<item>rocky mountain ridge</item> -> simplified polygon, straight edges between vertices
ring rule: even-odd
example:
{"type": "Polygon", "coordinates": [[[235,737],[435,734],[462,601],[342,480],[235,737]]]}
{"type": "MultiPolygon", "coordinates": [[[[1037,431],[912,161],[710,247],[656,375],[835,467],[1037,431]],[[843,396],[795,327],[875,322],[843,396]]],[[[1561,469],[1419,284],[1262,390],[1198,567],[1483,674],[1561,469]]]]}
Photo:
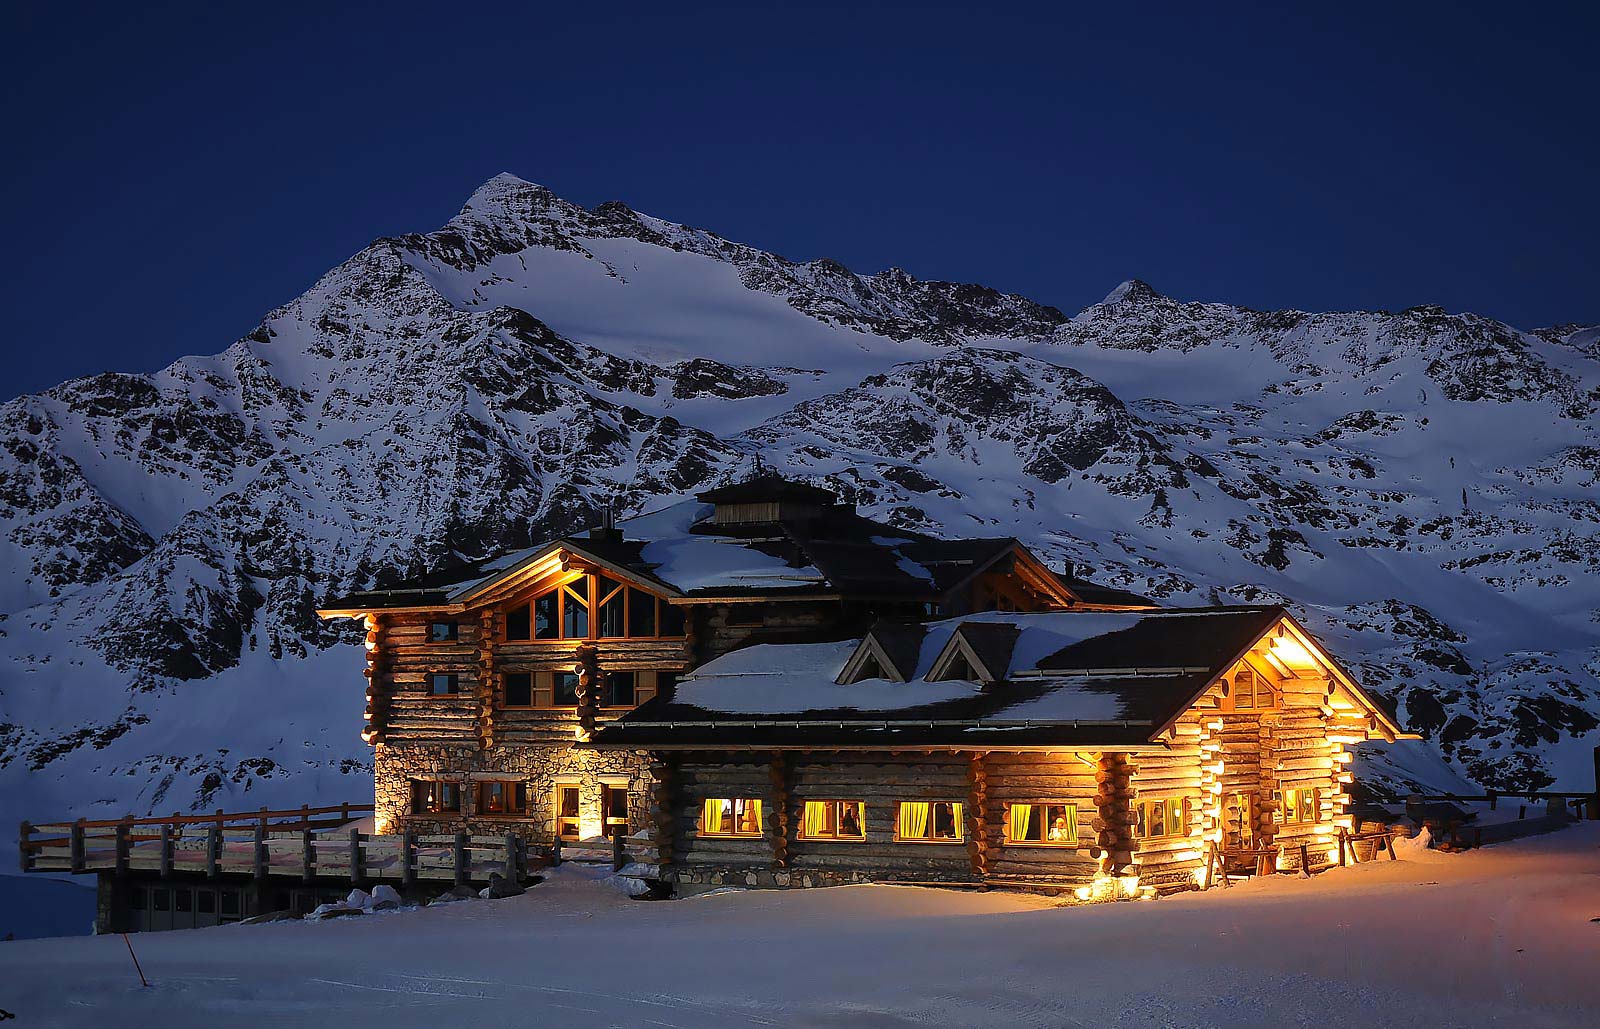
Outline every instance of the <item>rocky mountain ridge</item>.
{"type": "Polygon", "coordinates": [[[496,176],[441,230],[374,242],[218,355],[183,359],[152,375],[104,373],[0,406],[0,562],[0,781],[29,804],[16,817],[361,796],[360,658],[348,628],[315,619],[320,598],[517,546],[588,523],[603,506],[643,512],[763,463],[832,486],[871,515],[934,532],[1020,536],[1052,559],[1176,604],[1288,599],[1370,685],[1393,699],[1430,745],[1362,756],[1374,781],[1533,787],[1580,775],[1600,719],[1599,333],[1582,325],[1527,331],[1439,308],[1318,314],[1179,302],[1132,281],[1076,316],[980,286],[920,281],[898,270],[860,276],[831,261],[794,262],[610,203],[589,211],[512,176],[496,176]]]}

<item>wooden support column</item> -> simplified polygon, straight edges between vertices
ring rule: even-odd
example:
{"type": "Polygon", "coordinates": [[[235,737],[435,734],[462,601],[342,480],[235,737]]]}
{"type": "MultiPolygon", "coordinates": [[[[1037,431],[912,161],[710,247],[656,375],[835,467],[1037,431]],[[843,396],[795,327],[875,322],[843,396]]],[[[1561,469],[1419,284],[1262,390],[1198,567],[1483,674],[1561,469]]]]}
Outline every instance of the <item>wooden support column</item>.
{"type": "Polygon", "coordinates": [[[315,874],[315,843],[313,835],[309,827],[303,827],[301,831],[302,863],[302,881],[307,882],[313,881],[315,874]]]}
{"type": "Polygon", "coordinates": [[[658,752],[651,755],[649,769],[651,780],[651,833],[656,852],[656,861],[663,869],[673,862],[673,847],[676,822],[674,811],[675,795],[676,759],[658,752]]]}
{"type": "Polygon", "coordinates": [[[478,702],[477,731],[480,748],[486,751],[495,745],[495,716],[502,700],[494,659],[495,646],[503,630],[503,617],[495,609],[486,609],[481,613],[478,637],[476,698],[478,702]]]}
{"type": "Polygon", "coordinates": [[[987,876],[990,870],[990,855],[988,809],[989,794],[987,772],[983,753],[975,752],[970,757],[967,770],[969,783],[968,816],[970,833],[968,847],[972,871],[979,876],[987,876]]]}
{"type": "Polygon", "coordinates": [[[359,884],[363,874],[361,835],[358,829],[352,829],[349,833],[349,874],[352,885],[359,884]]]}
{"type": "Polygon", "coordinates": [[[80,818],[72,826],[69,838],[69,860],[71,871],[75,873],[84,872],[86,863],[85,820],[80,818]]]}
{"type": "Polygon", "coordinates": [[[592,643],[583,643],[574,652],[575,662],[572,670],[578,675],[577,694],[577,713],[579,722],[578,737],[579,742],[588,742],[595,728],[600,701],[601,684],[597,660],[598,648],[592,643]]]}
{"type": "Polygon", "coordinates": [[[115,827],[115,875],[124,876],[128,871],[130,855],[130,836],[131,820],[125,819],[115,827]]]}
{"type": "Polygon", "coordinates": [[[214,879],[218,877],[220,862],[223,846],[222,828],[220,822],[216,822],[209,827],[207,845],[207,877],[214,879]]]}
{"type": "Polygon", "coordinates": [[[362,741],[374,745],[381,744],[384,740],[387,723],[389,690],[385,677],[387,663],[384,656],[383,643],[383,615],[369,614],[364,618],[367,630],[365,642],[367,661],[363,674],[367,677],[365,727],[362,732],[362,741]]]}
{"type": "Polygon", "coordinates": [[[19,853],[21,870],[25,873],[31,871],[35,859],[30,845],[33,828],[30,822],[25,820],[20,823],[19,830],[19,853]]]}
{"type": "Polygon", "coordinates": [[[464,885],[470,880],[470,868],[467,849],[469,837],[467,833],[459,832],[454,836],[453,855],[455,885],[464,885]]]}
{"type": "Polygon", "coordinates": [[[1134,794],[1132,783],[1133,767],[1124,753],[1108,752],[1102,754],[1097,764],[1096,780],[1098,784],[1096,798],[1097,816],[1093,823],[1097,833],[1096,855],[1100,860],[1100,871],[1107,875],[1123,875],[1132,864],[1134,842],[1132,829],[1135,818],[1131,807],[1134,794]]]}
{"type": "Polygon", "coordinates": [[[403,887],[409,887],[415,880],[415,840],[411,830],[407,829],[401,833],[401,883],[403,887]]]}
{"type": "Polygon", "coordinates": [[[171,823],[163,823],[160,832],[159,874],[161,878],[170,878],[173,866],[173,850],[172,827],[171,823]]]}
{"type": "Polygon", "coordinates": [[[257,879],[264,880],[267,875],[269,864],[269,855],[266,839],[266,820],[264,816],[256,825],[255,830],[254,842],[253,873],[257,879]]]}
{"type": "Polygon", "coordinates": [[[771,847],[774,867],[781,870],[789,867],[789,857],[794,821],[790,812],[792,775],[789,760],[783,753],[775,753],[768,766],[769,777],[772,787],[773,830],[771,847]]]}

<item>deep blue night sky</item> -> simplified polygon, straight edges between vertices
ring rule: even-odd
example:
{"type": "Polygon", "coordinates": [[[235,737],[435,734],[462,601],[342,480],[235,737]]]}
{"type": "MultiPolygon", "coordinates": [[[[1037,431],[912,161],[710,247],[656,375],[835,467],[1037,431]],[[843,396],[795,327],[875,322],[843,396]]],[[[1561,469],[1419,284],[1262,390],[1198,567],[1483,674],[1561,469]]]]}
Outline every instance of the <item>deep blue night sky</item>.
{"type": "Polygon", "coordinates": [[[1397,309],[1424,302],[1483,312],[1523,327],[1600,319],[1600,129],[1596,117],[1597,6],[1324,4],[1302,11],[1111,5],[986,14],[866,5],[774,9],[460,3],[396,15],[394,8],[88,6],[18,1],[0,13],[9,143],[4,176],[6,398],[100,369],[154,370],[180,354],[217,352],[373,237],[440,225],[481,181],[506,169],[589,206],[612,198],[798,259],[829,256],[863,272],[897,264],[922,277],[977,281],[1076,311],[1131,276],[1174,296],[1268,307],[1397,309]]]}

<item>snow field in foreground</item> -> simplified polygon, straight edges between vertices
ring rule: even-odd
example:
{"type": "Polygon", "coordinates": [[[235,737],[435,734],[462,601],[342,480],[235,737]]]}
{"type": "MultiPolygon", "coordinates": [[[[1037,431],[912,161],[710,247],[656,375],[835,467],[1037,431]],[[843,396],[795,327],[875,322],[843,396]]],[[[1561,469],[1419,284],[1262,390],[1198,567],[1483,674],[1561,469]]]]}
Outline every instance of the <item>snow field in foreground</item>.
{"type": "Polygon", "coordinates": [[[606,1026],[889,1025],[1275,1026],[1592,1025],[1600,996],[1600,847],[1600,823],[1456,856],[1429,853],[1330,872],[1308,881],[1288,876],[1154,902],[1057,909],[1041,898],[879,886],[786,892],[732,892],[668,903],[637,903],[579,871],[564,871],[521,897],[334,921],[195,930],[132,937],[153,988],[141,989],[120,937],[32,941],[0,946],[0,1005],[27,1026],[338,1025],[344,1028],[436,1024],[606,1026]]]}

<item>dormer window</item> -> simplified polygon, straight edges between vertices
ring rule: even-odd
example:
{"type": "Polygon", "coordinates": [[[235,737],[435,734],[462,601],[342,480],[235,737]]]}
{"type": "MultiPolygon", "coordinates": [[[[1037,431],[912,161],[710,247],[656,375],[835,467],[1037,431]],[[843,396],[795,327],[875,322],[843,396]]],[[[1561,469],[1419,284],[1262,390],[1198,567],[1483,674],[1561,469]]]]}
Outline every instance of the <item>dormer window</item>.
{"type": "Polygon", "coordinates": [[[930,675],[930,679],[936,681],[958,680],[977,681],[979,677],[964,654],[957,653],[948,661],[937,676],[930,675]]]}

